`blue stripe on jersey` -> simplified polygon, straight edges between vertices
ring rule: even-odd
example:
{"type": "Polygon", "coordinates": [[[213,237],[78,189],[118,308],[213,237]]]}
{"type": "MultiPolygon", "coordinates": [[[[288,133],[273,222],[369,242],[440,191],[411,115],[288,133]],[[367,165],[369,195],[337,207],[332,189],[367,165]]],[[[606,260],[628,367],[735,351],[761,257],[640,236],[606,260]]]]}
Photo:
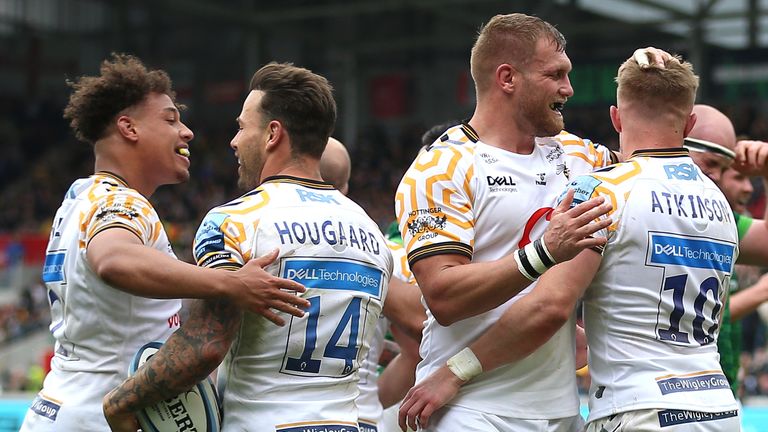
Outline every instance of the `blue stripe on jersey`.
{"type": "Polygon", "coordinates": [[[194,245],[194,254],[197,261],[209,253],[222,251],[225,250],[224,237],[221,226],[228,216],[228,215],[220,213],[209,213],[201,224],[195,236],[194,245]]]}
{"type": "Polygon", "coordinates": [[[652,234],[650,244],[650,262],[657,264],[670,264],[696,268],[712,269],[730,273],[734,262],[734,245],[717,242],[713,240],[703,240],[679,236],[652,234]]]}
{"type": "Polygon", "coordinates": [[[65,253],[55,253],[51,254],[47,254],[45,258],[42,275],[42,280],[47,283],[58,282],[64,282],[64,274],[63,265],[65,258],[65,253]]]}
{"type": "Polygon", "coordinates": [[[344,260],[327,260],[292,258],[286,258],[283,263],[282,277],[296,281],[308,288],[357,291],[369,294],[376,297],[380,297],[383,272],[376,268],[356,262],[344,260]]]}

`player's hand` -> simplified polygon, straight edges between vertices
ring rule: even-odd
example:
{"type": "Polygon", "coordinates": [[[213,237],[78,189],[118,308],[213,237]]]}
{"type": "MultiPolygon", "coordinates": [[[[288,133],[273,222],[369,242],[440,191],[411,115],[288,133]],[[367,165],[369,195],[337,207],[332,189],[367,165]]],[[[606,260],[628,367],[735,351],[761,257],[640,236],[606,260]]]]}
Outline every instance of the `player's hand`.
{"type": "Polygon", "coordinates": [[[652,67],[664,69],[666,61],[673,59],[677,60],[678,59],[665,51],[654,47],[646,47],[635,50],[632,57],[643,69],[652,67]]]}
{"type": "Polygon", "coordinates": [[[753,140],[742,140],[737,142],[735,150],[736,157],[732,167],[743,174],[748,176],[757,175],[764,176],[768,175],[768,168],[765,163],[768,162],[768,142],[753,140]]]}
{"type": "Polygon", "coordinates": [[[284,312],[297,317],[302,317],[305,312],[301,309],[306,309],[311,305],[308,301],[289,291],[300,293],[305,292],[305,287],[297,282],[275,276],[263,269],[274,262],[278,256],[279,249],[276,249],[269,254],[250,260],[240,269],[232,273],[236,278],[236,282],[232,286],[232,290],[229,294],[230,299],[243,308],[263,316],[279,326],[284,326],[286,322],[271,309],[284,312]]]}
{"type": "Polygon", "coordinates": [[[140,428],[136,416],[132,413],[117,412],[112,410],[110,407],[115,405],[109,404],[107,398],[110,396],[104,397],[103,408],[104,415],[112,432],[136,432],[140,428]]]}
{"type": "Polygon", "coordinates": [[[596,232],[610,226],[612,221],[609,217],[595,221],[598,217],[605,216],[612,208],[611,203],[605,203],[604,197],[596,197],[570,208],[575,192],[570,188],[561,202],[553,211],[550,223],[542,238],[545,244],[555,261],[559,263],[573,258],[584,249],[605,245],[607,239],[601,236],[591,237],[596,232]]]}
{"type": "Polygon", "coordinates": [[[405,432],[408,426],[415,431],[422,427],[427,427],[431,416],[434,412],[442,407],[456,395],[463,382],[444,365],[424,380],[409,390],[402,402],[398,414],[399,427],[405,432]]]}

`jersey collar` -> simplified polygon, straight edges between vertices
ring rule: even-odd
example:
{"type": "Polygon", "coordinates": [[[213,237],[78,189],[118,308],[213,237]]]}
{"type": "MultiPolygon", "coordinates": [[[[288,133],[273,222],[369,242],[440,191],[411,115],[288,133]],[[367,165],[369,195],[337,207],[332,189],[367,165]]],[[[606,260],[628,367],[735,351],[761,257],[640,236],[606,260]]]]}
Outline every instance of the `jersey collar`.
{"type": "Polygon", "coordinates": [[[683,147],[676,147],[674,148],[652,149],[642,149],[634,151],[630,157],[630,159],[636,157],[651,157],[672,158],[676,157],[689,156],[689,150],[683,147]]]}
{"type": "Polygon", "coordinates": [[[304,178],[285,175],[276,175],[268,177],[263,180],[262,184],[273,183],[289,183],[298,184],[303,186],[312,188],[317,189],[329,190],[333,190],[334,188],[332,184],[321,181],[310,179],[304,178]]]}

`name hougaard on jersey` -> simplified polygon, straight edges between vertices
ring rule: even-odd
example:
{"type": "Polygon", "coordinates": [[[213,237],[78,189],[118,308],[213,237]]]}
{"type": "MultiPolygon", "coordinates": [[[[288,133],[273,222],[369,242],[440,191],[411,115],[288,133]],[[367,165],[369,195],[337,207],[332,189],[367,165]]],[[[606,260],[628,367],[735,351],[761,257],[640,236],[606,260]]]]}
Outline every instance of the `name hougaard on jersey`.
{"type": "Polygon", "coordinates": [[[288,221],[275,222],[274,226],[282,244],[305,244],[309,242],[316,245],[322,242],[331,245],[344,245],[357,248],[376,255],[380,255],[381,247],[374,234],[366,229],[346,224],[340,221],[336,222],[325,220],[321,222],[315,221],[310,222],[288,221]]]}

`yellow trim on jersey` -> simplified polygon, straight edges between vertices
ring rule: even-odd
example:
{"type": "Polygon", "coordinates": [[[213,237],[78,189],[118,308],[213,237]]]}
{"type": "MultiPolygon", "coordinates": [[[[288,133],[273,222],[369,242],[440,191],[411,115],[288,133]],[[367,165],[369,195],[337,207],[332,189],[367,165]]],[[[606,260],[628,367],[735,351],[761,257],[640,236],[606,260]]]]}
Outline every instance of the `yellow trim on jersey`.
{"type": "Polygon", "coordinates": [[[444,243],[428,244],[417,249],[408,254],[408,260],[411,265],[421,259],[432,255],[453,253],[467,256],[471,259],[472,255],[472,248],[465,244],[458,242],[452,242],[448,243],[444,243]]]}
{"type": "Polygon", "coordinates": [[[240,209],[235,209],[234,206],[226,205],[219,207],[219,211],[230,214],[241,215],[245,215],[250,213],[263,207],[269,203],[271,199],[269,195],[266,191],[260,190],[258,194],[249,195],[243,198],[243,201],[237,204],[240,205],[247,201],[261,200],[248,207],[240,209]]]}
{"type": "Polygon", "coordinates": [[[592,174],[595,178],[610,184],[617,185],[641,173],[642,169],[639,162],[635,160],[630,160],[618,166],[621,168],[627,168],[631,167],[631,170],[627,172],[619,174],[623,171],[619,169],[608,171],[604,173],[598,172],[592,174]],[[618,176],[612,176],[612,174],[618,174],[618,176]]]}
{"type": "Polygon", "coordinates": [[[717,373],[723,374],[722,370],[705,370],[703,371],[699,371],[686,374],[670,374],[654,378],[656,381],[666,379],[673,377],[689,377],[717,373]]]}

